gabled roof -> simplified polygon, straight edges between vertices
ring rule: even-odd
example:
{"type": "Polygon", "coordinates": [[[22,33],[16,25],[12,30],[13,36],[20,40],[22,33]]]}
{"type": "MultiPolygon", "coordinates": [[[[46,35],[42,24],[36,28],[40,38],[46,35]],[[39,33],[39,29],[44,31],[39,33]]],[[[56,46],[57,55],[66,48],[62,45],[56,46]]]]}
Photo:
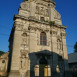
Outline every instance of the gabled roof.
{"type": "Polygon", "coordinates": [[[4,54],[0,56],[0,59],[5,58],[7,58],[9,54],[9,52],[8,52],[4,53],[4,54]]]}

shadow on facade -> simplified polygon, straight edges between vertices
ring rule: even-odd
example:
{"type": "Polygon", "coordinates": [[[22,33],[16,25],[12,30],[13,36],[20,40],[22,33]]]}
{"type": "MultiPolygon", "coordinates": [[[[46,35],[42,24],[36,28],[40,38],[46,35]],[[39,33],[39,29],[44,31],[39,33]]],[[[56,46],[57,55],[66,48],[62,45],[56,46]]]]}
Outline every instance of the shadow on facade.
{"type": "Polygon", "coordinates": [[[68,65],[68,61],[64,59],[63,58],[63,57],[53,52],[46,50],[41,51],[32,53],[29,53],[30,63],[30,77],[70,77],[68,65]]]}
{"type": "Polygon", "coordinates": [[[72,77],[77,77],[77,63],[69,63],[70,70],[71,76],[72,77]]]}
{"type": "MultiPolygon", "coordinates": [[[[26,71],[24,76],[22,77],[70,77],[68,65],[68,61],[64,59],[63,58],[63,57],[56,53],[52,52],[48,50],[42,50],[44,51],[40,51],[27,54],[29,55],[30,63],[30,71],[29,69],[26,71]]],[[[8,75],[10,71],[10,64],[11,66],[10,62],[11,63],[10,59],[11,61],[11,58],[8,60],[10,61],[8,67],[9,65],[8,75]]],[[[17,74],[15,70],[13,76],[14,74],[19,75],[17,77],[21,76],[20,75],[17,71],[17,74]]],[[[12,56],[10,53],[10,57],[11,57],[12,56]]],[[[27,66],[29,66],[28,64],[27,66]]]]}

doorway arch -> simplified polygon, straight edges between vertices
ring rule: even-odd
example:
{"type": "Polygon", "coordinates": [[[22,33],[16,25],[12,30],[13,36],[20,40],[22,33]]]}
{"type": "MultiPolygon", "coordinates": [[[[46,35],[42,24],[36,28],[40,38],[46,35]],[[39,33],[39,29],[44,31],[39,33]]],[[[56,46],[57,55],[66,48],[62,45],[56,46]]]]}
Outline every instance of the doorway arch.
{"type": "Polygon", "coordinates": [[[48,62],[45,57],[46,56],[42,56],[42,57],[39,62],[39,77],[48,77],[48,62]]]}

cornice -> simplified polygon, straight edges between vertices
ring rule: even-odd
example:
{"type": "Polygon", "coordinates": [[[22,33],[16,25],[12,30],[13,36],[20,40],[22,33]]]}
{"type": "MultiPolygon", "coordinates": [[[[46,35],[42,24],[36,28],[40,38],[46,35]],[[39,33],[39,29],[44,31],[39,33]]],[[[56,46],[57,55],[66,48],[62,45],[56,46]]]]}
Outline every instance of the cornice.
{"type": "Polygon", "coordinates": [[[51,24],[47,21],[42,21],[38,20],[33,17],[25,17],[20,15],[16,15],[15,13],[14,20],[17,18],[22,19],[29,21],[32,21],[43,24],[52,26],[56,26],[57,27],[66,29],[68,27],[63,25],[59,25],[53,24],[55,25],[49,25],[51,24]]]}
{"type": "Polygon", "coordinates": [[[16,18],[20,18],[25,20],[32,21],[43,24],[49,25],[49,22],[42,21],[38,20],[33,17],[26,17],[18,15],[15,15],[14,17],[14,21],[16,18]]]}

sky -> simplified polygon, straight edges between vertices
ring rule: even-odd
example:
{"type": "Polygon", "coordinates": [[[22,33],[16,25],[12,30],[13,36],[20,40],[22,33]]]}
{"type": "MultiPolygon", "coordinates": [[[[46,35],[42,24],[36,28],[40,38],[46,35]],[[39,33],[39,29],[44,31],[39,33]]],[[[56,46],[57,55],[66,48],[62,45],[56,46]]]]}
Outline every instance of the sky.
{"type": "MultiPolygon", "coordinates": [[[[75,52],[74,51],[74,47],[73,49],[75,43],[77,42],[77,0],[54,0],[56,3],[56,10],[61,14],[62,24],[66,26],[67,26],[66,32],[67,34],[66,41],[67,39],[67,48],[68,54],[71,53],[75,52]]],[[[22,0],[0,0],[0,50],[6,52],[10,49],[8,49],[9,44],[8,39],[9,41],[9,36],[14,22],[13,19],[14,15],[17,14],[18,14],[18,8],[20,7],[20,3],[24,1],[22,0]]]]}

